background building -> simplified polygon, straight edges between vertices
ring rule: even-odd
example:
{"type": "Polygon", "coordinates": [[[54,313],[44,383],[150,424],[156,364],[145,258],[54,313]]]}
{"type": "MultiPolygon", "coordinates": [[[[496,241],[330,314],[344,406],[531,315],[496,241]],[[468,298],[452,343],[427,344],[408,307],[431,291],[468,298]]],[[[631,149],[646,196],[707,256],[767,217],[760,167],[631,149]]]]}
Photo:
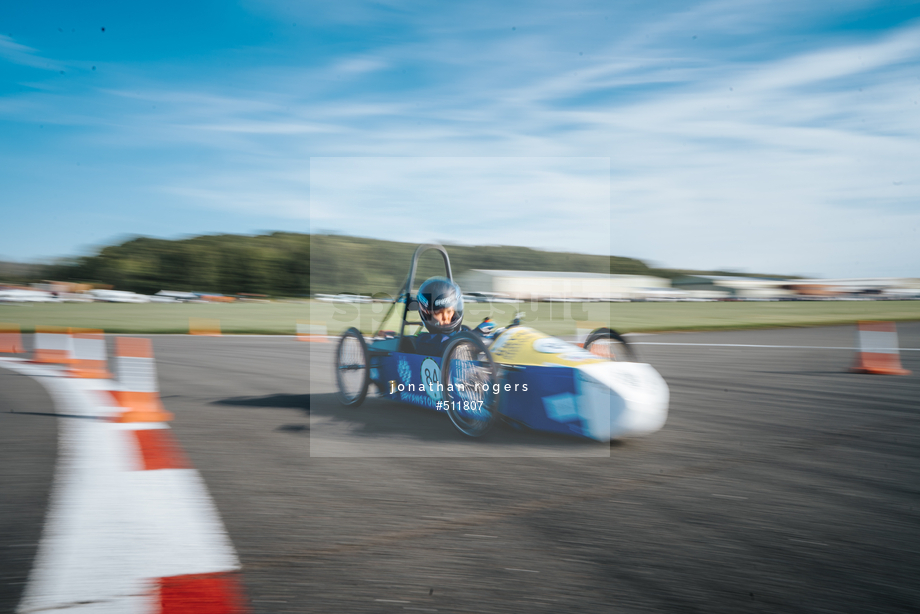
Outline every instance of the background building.
{"type": "Polygon", "coordinates": [[[456,279],[465,293],[472,294],[496,295],[521,300],[571,299],[588,299],[603,300],[641,298],[651,293],[670,292],[670,280],[652,276],[630,275],[613,275],[594,273],[498,270],[471,269],[456,279]]]}
{"type": "Polygon", "coordinates": [[[920,280],[913,278],[856,278],[834,279],[787,279],[705,275],[693,275],[675,279],[673,285],[678,288],[692,292],[720,292],[727,296],[738,298],[849,298],[857,297],[874,298],[911,298],[920,294],[920,280]]]}

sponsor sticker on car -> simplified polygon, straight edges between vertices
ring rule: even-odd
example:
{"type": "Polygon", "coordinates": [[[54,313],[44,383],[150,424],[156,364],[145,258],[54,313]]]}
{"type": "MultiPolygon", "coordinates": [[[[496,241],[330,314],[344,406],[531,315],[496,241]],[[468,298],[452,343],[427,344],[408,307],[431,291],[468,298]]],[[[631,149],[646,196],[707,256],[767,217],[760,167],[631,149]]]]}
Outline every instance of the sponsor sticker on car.
{"type": "Polygon", "coordinates": [[[597,356],[572,344],[553,337],[529,327],[514,327],[502,334],[489,348],[496,362],[527,365],[544,365],[548,363],[557,364],[561,366],[572,366],[605,361],[597,356]]]}

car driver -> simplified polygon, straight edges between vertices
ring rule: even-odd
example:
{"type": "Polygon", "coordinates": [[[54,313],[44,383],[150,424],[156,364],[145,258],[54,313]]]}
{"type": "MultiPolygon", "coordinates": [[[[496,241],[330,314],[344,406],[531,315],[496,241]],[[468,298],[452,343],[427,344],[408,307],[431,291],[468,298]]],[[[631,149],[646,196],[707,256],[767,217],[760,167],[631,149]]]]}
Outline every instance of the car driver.
{"type": "Polygon", "coordinates": [[[424,282],[419,288],[417,295],[418,311],[428,333],[419,333],[414,340],[417,353],[432,356],[440,356],[450,336],[461,329],[463,314],[463,302],[461,289],[455,282],[443,277],[432,277],[424,282]]]}

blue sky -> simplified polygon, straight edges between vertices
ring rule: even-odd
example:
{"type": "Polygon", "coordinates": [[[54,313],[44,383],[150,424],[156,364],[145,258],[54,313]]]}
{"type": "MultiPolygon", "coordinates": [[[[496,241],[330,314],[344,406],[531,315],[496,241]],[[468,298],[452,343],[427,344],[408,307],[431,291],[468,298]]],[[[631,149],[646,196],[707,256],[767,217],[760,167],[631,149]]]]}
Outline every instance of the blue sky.
{"type": "Polygon", "coordinates": [[[81,254],[132,233],[163,237],[219,232],[330,231],[400,240],[523,245],[637,257],[667,266],[835,276],[920,276],[920,2],[807,3],[772,1],[537,3],[308,2],[2,3],[0,15],[0,259],[27,260],[81,254]]]}

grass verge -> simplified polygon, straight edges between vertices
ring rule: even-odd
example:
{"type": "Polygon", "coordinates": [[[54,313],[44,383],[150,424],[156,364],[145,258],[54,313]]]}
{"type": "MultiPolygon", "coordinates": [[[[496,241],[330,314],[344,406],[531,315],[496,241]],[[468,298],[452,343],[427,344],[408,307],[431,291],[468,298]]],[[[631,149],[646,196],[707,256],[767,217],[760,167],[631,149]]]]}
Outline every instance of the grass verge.
{"type": "MultiPolygon", "coordinates": [[[[524,312],[524,323],[553,335],[572,335],[578,328],[605,325],[622,332],[682,331],[817,326],[851,324],[860,320],[920,321],[920,301],[817,301],[809,302],[623,303],[569,303],[471,304],[466,306],[465,323],[473,327],[488,315],[500,326],[507,324],[517,311],[524,312]]],[[[149,334],[188,333],[190,319],[218,320],[224,334],[295,334],[298,321],[325,325],[330,334],[337,334],[354,325],[367,334],[378,328],[389,304],[332,304],[312,301],[296,302],[219,304],[110,304],[106,303],[18,304],[0,304],[0,323],[16,324],[25,332],[33,332],[36,326],[64,326],[101,329],[111,333],[149,334]]]]}

